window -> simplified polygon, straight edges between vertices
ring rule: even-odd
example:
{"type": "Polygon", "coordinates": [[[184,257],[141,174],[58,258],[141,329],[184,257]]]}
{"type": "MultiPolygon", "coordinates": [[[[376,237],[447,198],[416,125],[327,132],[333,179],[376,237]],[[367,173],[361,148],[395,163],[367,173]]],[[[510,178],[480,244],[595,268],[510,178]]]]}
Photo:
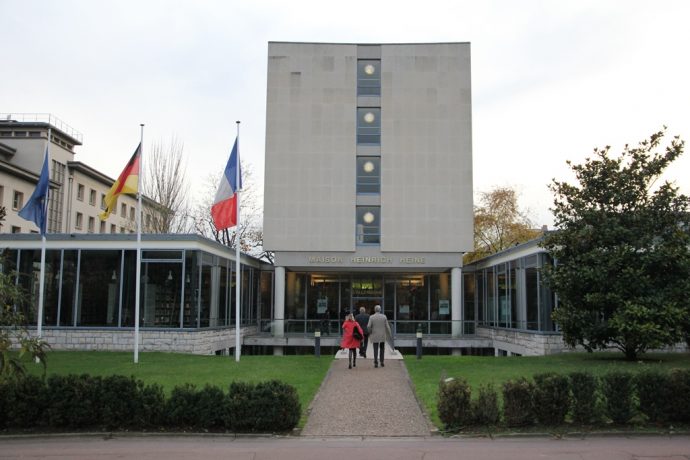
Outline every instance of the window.
{"type": "Polygon", "coordinates": [[[13,202],[12,204],[13,210],[17,211],[21,209],[23,207],[24,201],[24,195],[23,193],[18,191],[14,191],[13,198],[13,202]]]}
{"type": "Polygon", "coordinates": [[[90,205],[95,206],[96,204],[96,191],[92,189],[90,190],[89,203],[90,205]]]}
{"type": "Polygon", "coordinates": [[[106,208],[105,200],[106,196],[105,194],[101,194],[101,202],[100,206],[102,210],[105,210],[106,208]]]}
{"type": "Polygon", "coordinates": [[[77,200],[79,201],[83,201],[84,199],[85,189],[84,185],[80,184],[78,184],[77,189],[77,200]]]}
{"type": "Polygon", "coordinates": [[[21,228],[17,226],[12,226],[11,229],[11,233],[21,233],[21,228]]]}
{"type": "Polygon", "coordinates": [[[380,179],[381,175],[380,170],[380,166],[381,162],[380,157],[357,157],[357,193],[361,193],[376,194],[380,193],[380,179]]]}
{"type": "Polygon", "coordinates": [[[358,60],[357,79],[357,94],[360,96],[379,96],[381,91],[381,75],[380,71],[381,64],[381,60],[358,60]]]}
{"type": "Polygon", "coordinates": [[[134,207],[130,207],[130,220],[134,221],[135,219],[135,209],[134,207]]]}
{"type": "Polygon", "coordinates": [[[379,244],[380,242],[380,207],[374,206],[358,206],[356,209],[356,240],[358,245],[379,244]]]}
{"type": "Polygon", "coordinates": [[[124,218],[128,217],[127,216],[127,207],[125,203],[122,203],[121,206],[121,216],[124,218]]]}
{"type": "Polygon", "coordinates": [[[95,229],[95,218],[93,217],[89,217],[88,220],[88,232],[90,233],[94,233],[95,229]]]}
{"type": "Polygon", "coordinates": [[[381,108],[357,108],[357,144],[380,145],[381,125],[380,118],[381,112],[381,108]]]}
{"type": "Polygon", "coordinates": [[[125,233],[125,229],[124,227],[120,227],[120,233],[125,233]]]}
{"type": "Polygon", "coordinates": [[[116,226],[115,224],[111,224],[110,229],[110,233],[113,234],[117,232],[116,226]]]}
{"type": "Polygon", "coordinates": [[[100,227],[99,231],[101,234],[106,233],[106,225],[105,221],[101,221],[100,223],[100,227]]]}
{"type": "Polygon", "coordinates": [[[0,206],[2,206],[4,202],[4,188],[1,184],[0,186],[0,206]]]}
{"type": "Polygon", "coordinates": [[[78,212],[77,211],[75,223],[75,228],[78,229],[82,229],[83,221],[83,214],[78,212]]]}

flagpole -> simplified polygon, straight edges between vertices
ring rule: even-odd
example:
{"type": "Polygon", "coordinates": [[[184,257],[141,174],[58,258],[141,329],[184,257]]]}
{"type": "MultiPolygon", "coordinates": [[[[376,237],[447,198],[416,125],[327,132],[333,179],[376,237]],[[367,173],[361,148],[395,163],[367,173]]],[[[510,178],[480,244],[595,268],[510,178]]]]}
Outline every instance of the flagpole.
{"type": "Polygon", "coordinates": [[[240,253],[240,173],[240,156],[239,133],[240,121],[236,121],[237,129],[237,136],[236,140],[237,144],[236,158],[237,162],[236,169],[236,182],[237,187],[236,194],[236,235],[235,239],[236,253],[236,326],[235,337],[236,341],[235,345],[235,358],[236,362],[240,362],[241,350],[241,328],[240,319],[241,283],[240,270],[241,272],[240,253]]]}
{"type": "Polygon", "coordinates": [[[143,138],[144,124],[140,124],[141,130],[139,165],[137,191],[138,198],[137,203],[136,225],[137,227],[137,244],[136,248],[137,254],[136,266],[135,311],[134,346],[134,363],[138,363],[139,345],[140,302],[141,276],[141,214],[142,192],[143,160],[143,153],[144,149],[143,138]]]}
{"type": "MultiPolygon", "coordinates": [[[[39,282],[39,296],[37,328],[37,334],[38,338],[42,338],[42,333],[44,302],[45,261],[46,255],[46,235],[48,200],[48,195],[50,186],[48,182],[48,193],[45,194],[43,205],[43,217],[42,226],[39,230],[41,234],[41,256],[39,282]]],[[[44,163],[50,161],[49,148],[51,140],[51,127],[48,130],[48,143],[46,149],[46,156],[44,159],[44,163]]]]}

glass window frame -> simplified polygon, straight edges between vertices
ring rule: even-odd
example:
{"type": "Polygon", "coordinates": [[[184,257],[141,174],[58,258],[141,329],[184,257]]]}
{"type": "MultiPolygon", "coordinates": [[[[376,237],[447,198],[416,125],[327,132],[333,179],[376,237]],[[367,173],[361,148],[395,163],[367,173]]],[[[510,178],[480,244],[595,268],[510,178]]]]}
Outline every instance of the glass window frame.
{"type": "Polygon", "coordinates": [[[381,226],[380,222],[381,218],[381,206],[356,206],[356,225],[355,232],[356,244],[359,246],[376,245],[380,245],[381,239],[381,226]],[[364,221],[366,213],[372,213],[374,217],[373,221],[368,223],[364,221]]]}
{"type": "Polygon", "coordinates": [[[381,145],[381,107],[357,107],[356,126],[357,145],[381,145]],[[367,121],[367,117],[369,114],[373,115],[373,119],[371,121],[367,121]]]}

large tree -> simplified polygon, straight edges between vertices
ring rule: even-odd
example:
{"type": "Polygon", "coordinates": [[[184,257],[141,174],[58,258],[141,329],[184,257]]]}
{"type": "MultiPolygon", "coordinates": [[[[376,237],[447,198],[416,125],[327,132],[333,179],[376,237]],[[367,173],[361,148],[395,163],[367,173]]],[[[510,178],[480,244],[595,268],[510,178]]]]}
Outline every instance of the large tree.
{"type": "Polygon", "coordinates": [[[150,216],[147,220],[147,231],[154,233],[188,233],[191,229],[189,216],[188,193],[188,186],[186,178],[186,168],[183,155],[185,145],[174,136],[168,145],[160,141],[153,143],[149,152],[146,153],[145,162],[146,172],[143,186],[144,194],[156,203],[149,207],[150,216]]]}
{"type": "Polygon", "coordinates": [[[526,212],[521,210],[518,203],[518,194],[512,187],[496,187],[489,191],[480,193],[479,204],[474,207],[474,244],[475,250],[465,255],[464,262],[469,263],[534,238],[542,232],[534,229],[533,225],[526,212]]]}
{"type": "Polygon", "coordinates": [[[555,194],[553,209],[556,231],[548,234],[543,245],[555,259],[555,266],[547,273],[547,279],[558,295],[559,301],[553,317],[562,330],[566,343],[571,346],[581,345],[589,351],[613,346],[621,350],[628,359],[634,359],[646,350],[679,343],[688,331],[690,312],[688,297],[690,290],[690,237],[689,200],[669,181],[658,184],[660,177],[670,164],[683,153],[684,142],[676,136],[661,152],[657,152],[665,132],[665,128],[633,148],[627,145],[619,156],[612,155],[609,147],[595,149],[592,157],[577,166],[568,162],[577,180],[576,185],[553,180],[550,188],[555,194]]]}

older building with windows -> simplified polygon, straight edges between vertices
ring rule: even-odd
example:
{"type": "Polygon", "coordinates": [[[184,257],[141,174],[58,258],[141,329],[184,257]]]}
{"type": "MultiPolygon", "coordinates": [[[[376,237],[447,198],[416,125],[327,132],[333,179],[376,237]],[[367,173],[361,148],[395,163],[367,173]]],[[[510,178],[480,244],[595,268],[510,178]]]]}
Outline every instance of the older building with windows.
{"type": "MultiPolygon", "coordinates": [[[[115,180],[79,161],[75,161],[75,147],[82,145],[82,134],[51,114],[0,114],[0,206],[4,206],[7,214],[0,231],[4,233],[34,233],[39,231],[33,223],[23,219],[17,215],[36,187],[48,141],[51,162],[47,233],[87,233],[91,234],[118,233],[131,233],[136,231],[135,216],[136,198],[125,194],[119,197],[117,210],[105,221],[101,221],[97,215],[104,210],[104,198],[115,180]]],[[[143,197],[144,228],[156,208],[153,200],[143,197]]],[[[123,168],[132,152],[123,152],[123,168]]]]}

